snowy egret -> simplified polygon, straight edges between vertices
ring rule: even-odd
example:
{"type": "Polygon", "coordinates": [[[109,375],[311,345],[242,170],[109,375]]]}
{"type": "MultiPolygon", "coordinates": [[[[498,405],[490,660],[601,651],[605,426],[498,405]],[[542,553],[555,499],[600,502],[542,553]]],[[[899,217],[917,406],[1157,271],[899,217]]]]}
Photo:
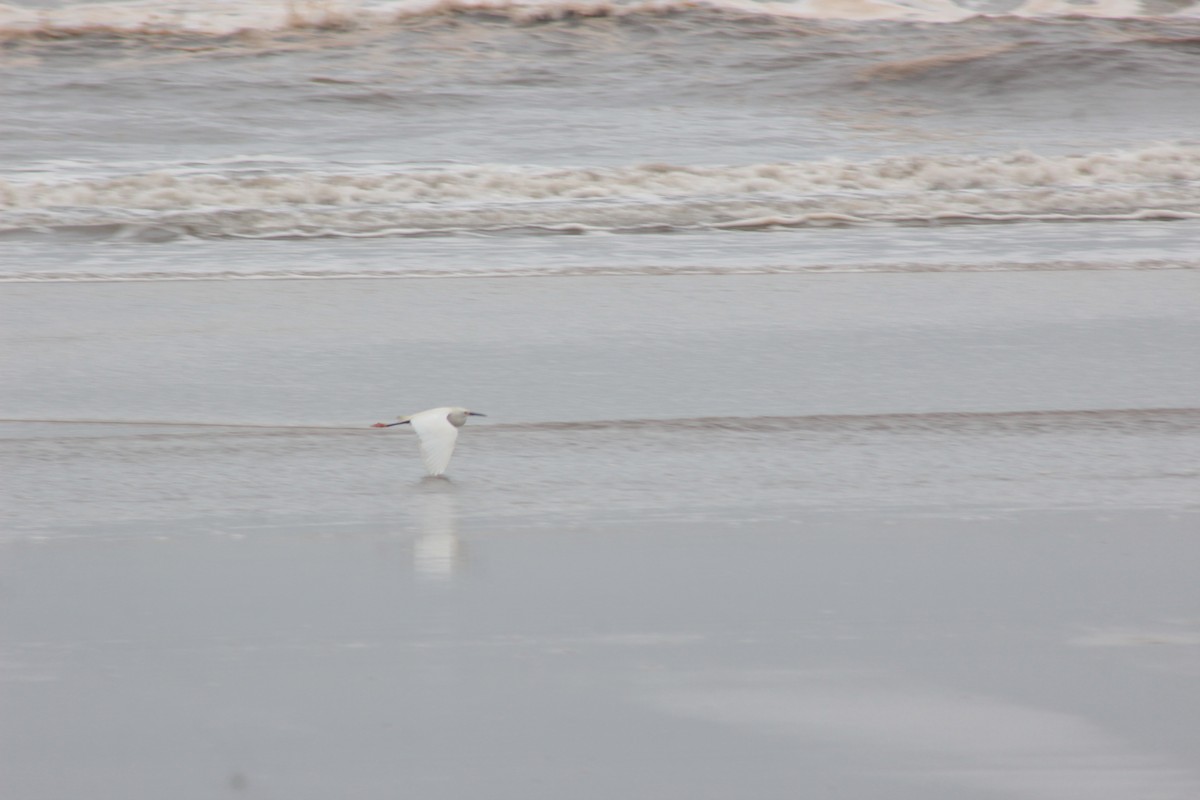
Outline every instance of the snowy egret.
{"type": "Polygon", "coordinates": [[[461,407],[438,407],[406,416],[399,417],[396,423],[375,423],[373,427],[390,427],[403,424],[411,424],[419,438],[422,461],[428,473],[432,476],[441,476],[448,465],[456,443],[459,428],[463,426],[469,416],[487,416],[461,407]]]}

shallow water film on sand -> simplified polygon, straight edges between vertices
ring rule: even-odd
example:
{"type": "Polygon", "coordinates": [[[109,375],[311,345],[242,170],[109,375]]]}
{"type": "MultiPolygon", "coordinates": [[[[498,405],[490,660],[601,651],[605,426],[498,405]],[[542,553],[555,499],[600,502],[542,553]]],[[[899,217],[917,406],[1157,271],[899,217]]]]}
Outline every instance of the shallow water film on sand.
{"type": "Polygon", "coordinates": [[[1192,800],[1200,795],[1200,358],[1200,48],[1200,7],[1182,0],[734,2],[69,2],[0,3],[0,742],[0,796],[22,800],[459,799],[1192,800]],[[445,479],[425,478],[411,426],[370,425],[447,404],[487,413],[464,429],[445,479]]]}

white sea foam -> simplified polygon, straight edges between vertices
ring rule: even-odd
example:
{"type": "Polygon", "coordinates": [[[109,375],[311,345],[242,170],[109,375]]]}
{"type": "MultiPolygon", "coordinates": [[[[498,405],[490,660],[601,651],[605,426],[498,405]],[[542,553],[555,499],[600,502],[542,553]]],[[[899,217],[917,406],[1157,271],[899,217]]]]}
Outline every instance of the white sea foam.
{"type": "MultiPolygon", "coordinates": [[[[225,35],[241,32],[270,32],[311,29],[323,30],[371,27],[409,19],[455,13],[479,12],[506,16],[523,22],[574,17],[674,13],[699,10],[820,20],[899,20],[951,22],[990,13],[988,4],[939,0],[799,0],[795,2],[756,2],[749,0],[545,0],[288,0],[264,3],[251,0],[226,0],[218,4],[184,0],[146,0],[142,2],[81,4],[49,9],[0,4],[0,35],[67,35],[94,32],[225,35]]],[[[999,14],[1023,17],[1088,16],[1118,18],[1145,16],[1195,16],[1200,14],[1200,4],[1192,3],[1164,14],[1159,6],[1139,0],[1027,0],[1012,8],[997,6],[999,14]]]]}
{"type": "Polygon", "coordinates": [[[226,164],[173,166],[110,176],[72,170],[53,180],[50,172],[25,173],[0,183],[0,230],[124,227],[126,236],[147,230],[204,237],[363,237],[508,231],[555,232],[626,231],[901,224],[978,224],[1038,221],[1185,219],[1200,217],[1200,145],[1166,144],[1128,150],[1057,156],[1020,152],[991,156],[908,156],[859,161],[837,159],[752,165],[686,166],[660,164],[562,168],[487,165],[411,168],[369,165],[332,171],[297,168],[246,170],[226,164]]]}

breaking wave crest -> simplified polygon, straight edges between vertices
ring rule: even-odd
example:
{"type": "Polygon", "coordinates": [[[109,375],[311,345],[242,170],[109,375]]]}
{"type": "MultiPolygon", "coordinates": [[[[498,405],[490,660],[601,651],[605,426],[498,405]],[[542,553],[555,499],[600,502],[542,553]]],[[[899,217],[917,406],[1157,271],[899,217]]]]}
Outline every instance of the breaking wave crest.
{"type": "Polygon", "coordinates": [[[486,165],[446,167],[347,166],[344,171],[239,169],[236,165],[165,167],[121,175],[11,177],[0,182],[0,234],[110,232],[113,238],[164,240],[184,236],[212,239],[416,236],[509,233],[666,232],[676,230],[885,225],[932,225],[1200,218],[1200,145],[1166,144],[1136,149],[1075,155],[1042,155],[1021,151],[995,156],[899,156],[860,162],[839,159],[736,166],[645,165],[563,168],[486,165]]]}
{"type": "Polygon", "coordinates": [[[524,23],[572,18],[670,14],[695,11],[814,20],[887,20],[933,22],[951,22],[988,15],[1034,18],[1086,16],[1108,18],[1197,16],[1197,4],[1186,0],[1093,0],[1084,4],[1076,0],[960,0],[799,0],[795,2],[757,2],[750,0],[485,0],[282,0],[266,3],[243,0],[227,0],[217,6],[196,4],[194,0],[145,0],[141,2],[84,4],[49,9],[0,4],[0,36],[66,37],[102,34],[227,36],[234,34],[353,30],[455,14],[483,14],[524,23]]]}

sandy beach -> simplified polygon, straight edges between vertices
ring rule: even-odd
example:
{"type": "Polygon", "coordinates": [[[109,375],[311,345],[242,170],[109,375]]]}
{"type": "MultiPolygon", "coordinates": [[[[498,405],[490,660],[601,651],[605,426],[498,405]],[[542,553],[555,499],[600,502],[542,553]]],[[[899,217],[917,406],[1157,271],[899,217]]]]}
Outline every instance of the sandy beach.
{"type": "Polygon", "coordinates": [[[424,523],[237,525],[185,534],[171,524],[136,539],[98,536],[6,547],[4,782],[14,797],[379,797],[398,791],[435,797],[792,797],[799,795],[911,798],[1013,797],[1184,798],[1195,793],[1195,602],[1196,515],[1156,511],[977,514],[813,513],[791,524],[705,521],[533,529],[440,517],[426,497],[424,523]]]}
{"type": "Polygon", "coordinates": [[[1197,273],[1181,272],[717,277],[11,285],[0,298],[5,341],[4,504],[0,755],[5,793],[25,800],[250,797],[794,798],[1193,798],[1200,790],[1197,692],[1200,425],[1194,407],[1197,273]],[[464,430],[449,480],[421,479],[413,436],[369,423],[439,402],[462,402],[490,414],[464,430]]]}

